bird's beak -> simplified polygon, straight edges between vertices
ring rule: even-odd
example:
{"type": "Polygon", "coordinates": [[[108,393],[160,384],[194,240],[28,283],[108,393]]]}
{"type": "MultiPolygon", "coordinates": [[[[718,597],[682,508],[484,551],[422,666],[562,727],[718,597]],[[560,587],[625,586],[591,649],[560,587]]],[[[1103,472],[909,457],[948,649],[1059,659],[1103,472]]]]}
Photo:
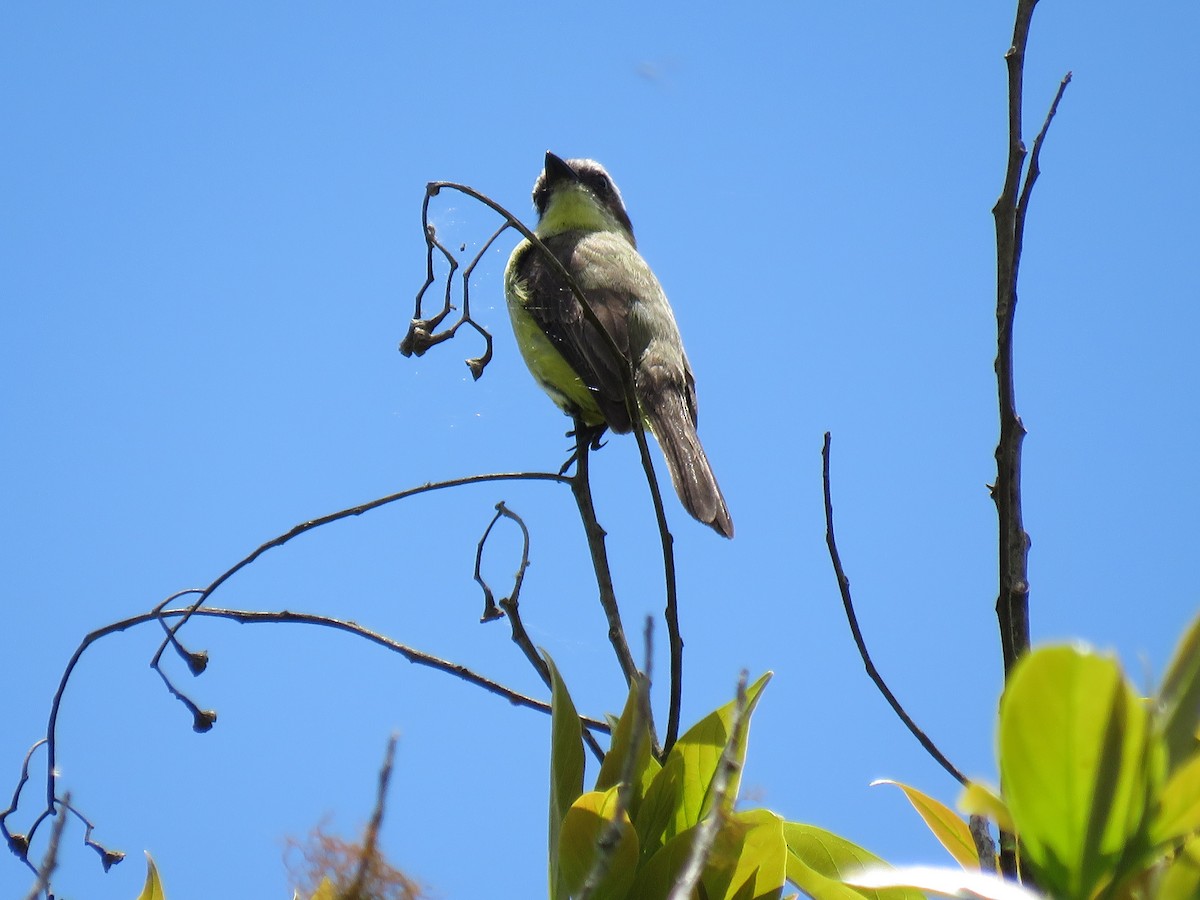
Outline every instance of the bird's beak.
{"type": "Polygon", "coordinates": [[[575,170],[565,161],[548,150],[545,156],[545,174],[547,182],[551,184],[564,181],[578,183],[579,177],[575,170]]]}

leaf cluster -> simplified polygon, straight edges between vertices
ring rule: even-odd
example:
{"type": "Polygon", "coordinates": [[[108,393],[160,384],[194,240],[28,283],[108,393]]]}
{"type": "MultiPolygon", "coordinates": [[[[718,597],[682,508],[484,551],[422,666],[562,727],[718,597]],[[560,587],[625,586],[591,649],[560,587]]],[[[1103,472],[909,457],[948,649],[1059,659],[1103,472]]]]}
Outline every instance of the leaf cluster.
{"type": "Polygon", "coordinates": [[[693,900],[777,900],[789,883],[819,900],[907,900],[921,896],[908,890],[861,891],[842,882],[842,874],[881,860],[859,847],[820,828],[788,821],[767,809],[736,810],[736,798],[746,754],[749,718],[771,674],[767,673],[740,692],[738,698],[710,713],[685,732],[661,763],[653,756],[644,714],[646,682],[641,678],[633,684],[592,790],[584,792],[585,760],[578,715],[556,666],[547,658],[552,675],[553,693],[549,850],[550,900],[693,900]]]}
{"type": "MultiPolygon", "coordinates": [[[[1200,891],[1200,616],[1186,630],[1159,690],[1149,697],[1140,696],[1113,657],[1083,645],[1046,646],[1028,653],[1013,671],[1001,699],[997,735],[997,750],[1002,790],[998,792],[977,781],[967,785],[959,806],[972,815],[986,817],[1018,839],[1021,880],[1058,900],[1196,900],[1200,891]]],[[[996,859],[980,860],[966,824],[944,805],[911,787],[899,785],[943,846],[966,868],[995,869],[996,859]]],[[[930,889],[939,876],[904,881],[930,889]]],[[[975,892],[982,897],[1001,896],[998,892],[975,892]]]]}

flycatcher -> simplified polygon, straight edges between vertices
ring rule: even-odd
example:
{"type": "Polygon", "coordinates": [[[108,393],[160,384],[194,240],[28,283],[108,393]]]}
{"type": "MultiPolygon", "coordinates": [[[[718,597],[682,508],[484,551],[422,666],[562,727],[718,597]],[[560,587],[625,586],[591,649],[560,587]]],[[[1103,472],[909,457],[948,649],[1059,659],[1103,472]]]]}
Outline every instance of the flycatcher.
{"type": "Polygon", "coordinates": [[[571,275],[618,351],[618,356],[585,315],[580,303],[551,262],[528,241],[522,241],[511,255],[505,273],[506,298],[518,346],[534,378],[561,409],[590,427],[606,427],[617,433],[628,433],[633,427],[626,404],[622,370],[631,371],[637,410],[663,451],[677,495],[691,516],[732,538],[733,523],[697,433],[697,403],[694,379],[671,307],[661,285],[637,249],[631,222],[617,187],[601,164],[589,159],[564,160],[547,151],[544,169],[532,189],[539,220],[535,233],[571,275]]]}

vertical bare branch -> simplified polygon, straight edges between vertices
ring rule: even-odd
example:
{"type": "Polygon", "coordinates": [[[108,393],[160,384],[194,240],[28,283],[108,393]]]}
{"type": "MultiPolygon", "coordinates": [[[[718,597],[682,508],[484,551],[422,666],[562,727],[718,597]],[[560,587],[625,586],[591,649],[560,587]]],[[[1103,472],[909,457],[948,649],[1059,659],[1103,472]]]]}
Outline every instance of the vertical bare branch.
{"type": "MultiPolygon", "coordinates": [[[[1048,128],[1071,76],[1064,76],[1042,127],[1035,140],[1029,166],[1021,180],[1027,152],[1023,140],[1023,69],[1030,25],[1037,0],[1018,0],[1012,43],[1005,56],[1008,76],[1008,152],[1003,190],[993,209],[996,232],[997,260],[997,355],[995,363],[999,399],[1000,435],[996,450],[997,476],[991,491],[998,512],[999,588],[996,606],[1006,678],[1030,645],[1028,559],[1030,540],[1024,526],[1021,493],[1022,444],[1026,432],[1016,408],[1013,350],[1013,334],[1018,295],[1017,286],[1025,223],[1032,188],[1039,174],[1039,156],[1048,128]]],[[[1014,836],[1001,831],[1000,870],[1009,878],[1018,878],[1018,853],[1014,836]]]]}
{"type": "Polygon", "coordinates": [[[591,493],[589,470],[589,447],[594,431],[588,429],[581,418],[575,417],[574,432],[576,439],[576,472],[570,479],[571,487],[583,524],[600,596],[600,601],[609,626],[608,634],[627,684],[631,685],[637,676],[637,668],[628,644],[617,603],[605,542],[606,532],[598,522],[591,493]]]}
{"type": "Polygon", "coordinates": [[[996,609],[1000,628],[1004,668],[1007,674],[1029,645],[1028,586],[1028,536],[1024,528],[1021,501],[1021,450],[1025,430],[1016,409],[1013,361],[1013,329],[1017,299],[1017,276],[1019,267],[1018,198],[1026,151],[1022,136],[1023,70],[1029,28],[1036,0],[1018,0],[1012,45],[1005,55],[1008,74],[1008,153],[1003,190],[994,207],[997,253],[997,354],[995,365],[998,386],[1000,435],[996,451],[997,477],[991,491],[999,518],[999,594],[996,609]]]}

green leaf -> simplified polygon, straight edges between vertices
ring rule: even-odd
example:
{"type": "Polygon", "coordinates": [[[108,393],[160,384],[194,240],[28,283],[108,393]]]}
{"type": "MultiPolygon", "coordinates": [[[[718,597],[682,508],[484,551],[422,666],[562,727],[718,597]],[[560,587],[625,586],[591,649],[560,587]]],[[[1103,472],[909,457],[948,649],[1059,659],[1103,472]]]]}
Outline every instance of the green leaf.
{"type": "Polygon", "coordinates": [[[643,847],[643,863],[639,869],[633,886],[628,896],[637,900],[666,900],[675,884],[676,877],[688,859],[696,834],[694,827],[676,835],[647,857],[643,847]]]}
{"type": "Polygon", "coordinates": [[[634,820],[643,856],[648,857],[658,850],[670,837],[667,833],[668,826],[676,819],[676,812],[680,805],[683,790],[684,768],[682,757],[669,754],[666,763],[653,777],[634,820]]]}
{"type": "Polygon", "coordinates": [[[1196,752],[1174,772],[1161,791],[1151,830],[1152,842],[1157,845],[1165,844],[1193,832],[1200,831],[1200,752],[1196,752]]]}
{"type": "Polygon", "coordinates": [[[871,785],[890,784],[899,788],[936,838],[964,868],[979,868],[979,857],[969,827],[953,810],[931,797],[916,789],[892,780],[880,779],[871,785]]]}
{"type": "Polygon", "coordinates": [[[146,851],[147,867],[147,874],[144,887],[137,900],[165,900],[165,896],[157,870],[156,866],[150,854],[146,851]]]}
{"type": "Polygon", "coordinates": [[[601,766],[595,788],[602,791],[615,786],[628,770],[631,774],[632,788],[629,798],[628,814],[632,818],[637,816],[643,798],[661,767],[654,757],[647,719],[643,711],[648,687],[644,676],[639,675],[632,683],[625,707],[613,730],[610,747],[601,766]],[[628,762],[632,747],[636,752],[631,766],[628,762]]]}
{"type": "Polygon", "coordinates": [[[880,900],[921,900],[920,892],[899,889],[877,891],[853,888],[843,883],[843,879],[867,867],[887,865],[881,859],[863,848],[833,833],[817,827],[800,823],[788,822],[782,827],[788,851],[787,864],[787,879],[817,900],[862,900],[863,896],[880,900]]]}
{"type": "Polygon", "coordinates": [[[582,793],[585,761],[580,722],[577,711],[552,659],[543,651],[551,675],[552,695],[552,735],[550,779],[549,840],[549,875],[551,900],[565,900],[568,896],[559,867],[559,847],[560,831],[567,812],[582,793]]]}
{"type": "Polygon", "coordinates": [[[1148,714],[1125,680],[1116,661],[1087,650],[1070,647],[1046,647],[1028,654],[1012,673],[1001,701],[998,743],[1002,787],[1026,854],[1036,870],[1038,885],[1062,900],[1086,900],[1100,883],[1121,878],[1118,865],[1129,844],[1141,843],[1150,789],[1155,780],[1157,755],[1150,740],[1148,714]]]}
{"type": "MultiPolygon", "coordinates": [[[[691,727],[675,745],[669,755],[681,757],[685,775],[673,830],[669,828],[668,835],[677,833],[698,823],[710,811],[712,783],[719,766],[722,753],[729,739],[732,720],[737,701],[733,700],[714,711],[691,727]]],[[[740,774],[744,765],[749,727],[749,720],[765,686],[773,674],[768,672],[747,688],[745,716],[740,738],[733,750],[733,758],[736,765],[735,772],[729,783],[726,799],[730,809],[736,799],[740,783],[740,774]]]]}
{"type": "MultiPolygon", "coordinates": [[[[648,857],[677,835],[697,824],[709,810],[711,786],[725,745],[729,739],[731,719],[737,701],[731,701],[698,722],[679,739],[668,755],[662,769],[654,775],[634,820],[641,844],[643,857],[648,857]]],[[[746,690],[746,719],[734,754],[737,765],[736,773],[730,781],[727,797],[730,808],[736,798],[746,751],[749,718],[771,674],[767,672],[746,690]]]]}
{"type": "Polygon", "coordinates": [[[1161,715],[1161,731],[1168,755],[1168,771],[1172,772],[1198,749],[1197,733],[1200,728],[1200,616],[1191,623],[1183,637],[1167,670],[1159,696],[1161,715]]]}
{"type": "MultiPolygon", "coordinates": [[[[785,881],[787,854],[782,832],[783,821],[765,809],[732,813],[717,836],[702,874],[700,895],[710,900],[779,900],[785,881]]],[[[670,894],[689,859],[698,829],[693,826],[668,840],[641,868],[629,896],[638,900],[663,900],[670,894]]],[[[858,894],[853,900],[863,900],[858,894]]]]}
{"type": "Polygon", "coordinates": [[[732,814],[721,829],[714,843],[701,880],[704,887],[704,895],[711,900],[779,900],[785,881],[787,850],[783,832],[783,819],[767,810],[757,809],[732,814]]]}
{"type": "Polygon", "coordinates": [[[585,793],[575,801],[564,818],[559,841],[559,868],[563,884],[571,896],[581,890],[599,861],[604,870],[589,896],[594,900],[624,900],[635,878],[639,855],[637,837],[627,813],[619,809],[618,786],[606,790],[585,793]],[[602,842],[616,840],[608,852],[601,851],[602,842]]]}

